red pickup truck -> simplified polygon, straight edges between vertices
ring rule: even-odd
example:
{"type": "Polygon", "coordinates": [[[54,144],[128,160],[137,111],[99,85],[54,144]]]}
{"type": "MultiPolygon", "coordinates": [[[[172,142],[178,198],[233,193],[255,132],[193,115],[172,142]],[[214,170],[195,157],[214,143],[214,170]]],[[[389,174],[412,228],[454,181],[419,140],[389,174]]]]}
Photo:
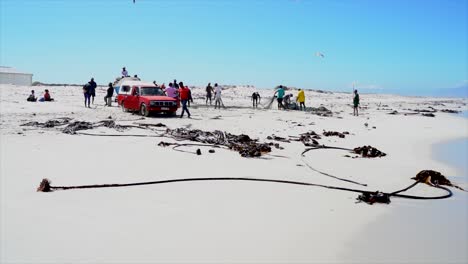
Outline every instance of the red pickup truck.
{"type": "Polygon", "coordinates": [[[176,113],[178,106],[177,99],[166,96],[164,91],[162,88],[158,87],[151,83],[147,83],[136,81],[130,81],[128,82],[123,82],[120,86],[117,98],[118,105],[122,108],[123,111],[139,111],[140,114],[144,116],[149,116],[153,112],[161,112],[172,115],[176,113]]]}

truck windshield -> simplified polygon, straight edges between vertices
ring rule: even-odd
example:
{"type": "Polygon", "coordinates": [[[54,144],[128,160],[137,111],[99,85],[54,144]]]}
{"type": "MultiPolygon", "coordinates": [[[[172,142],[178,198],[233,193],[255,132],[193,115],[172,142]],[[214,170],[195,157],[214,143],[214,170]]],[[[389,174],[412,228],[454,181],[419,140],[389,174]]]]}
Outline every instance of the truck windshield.
{"type": "Polygon", "coordinates": [[[165,94],[163,90],[159,87],[142,87],[141,90],[141,95],[156,96],[164,96],[165,94]]]}

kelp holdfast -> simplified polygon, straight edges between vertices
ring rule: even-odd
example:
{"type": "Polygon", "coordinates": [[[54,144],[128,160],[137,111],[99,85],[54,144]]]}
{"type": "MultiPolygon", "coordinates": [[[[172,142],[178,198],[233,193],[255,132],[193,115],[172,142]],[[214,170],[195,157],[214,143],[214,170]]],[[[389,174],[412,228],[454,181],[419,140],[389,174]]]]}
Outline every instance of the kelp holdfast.
{"type": "Polygon", "coordinates": [[[391,202],[390,199],[390,195],[379,191],[377,191],[372,193],[368,192],[363,193],[356,198],[357,202],[357,203],[364,202],[371,205],[375,203],[383,203],[388,204],[391,202]]]}

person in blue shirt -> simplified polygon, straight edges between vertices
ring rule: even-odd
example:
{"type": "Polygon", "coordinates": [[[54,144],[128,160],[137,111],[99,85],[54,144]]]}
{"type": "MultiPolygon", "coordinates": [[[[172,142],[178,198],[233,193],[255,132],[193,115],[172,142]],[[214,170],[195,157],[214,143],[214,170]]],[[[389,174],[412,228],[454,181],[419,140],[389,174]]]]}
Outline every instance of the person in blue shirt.
{"type": "Polygon", "coordinates": [[[275,95],[277,94],[278,109],[285,109],[285,108],[282,102],[283,102],[284,94],[285,96],[285,91],[282,85],[280,85],[278,89],[275,93],[275,95]]]}

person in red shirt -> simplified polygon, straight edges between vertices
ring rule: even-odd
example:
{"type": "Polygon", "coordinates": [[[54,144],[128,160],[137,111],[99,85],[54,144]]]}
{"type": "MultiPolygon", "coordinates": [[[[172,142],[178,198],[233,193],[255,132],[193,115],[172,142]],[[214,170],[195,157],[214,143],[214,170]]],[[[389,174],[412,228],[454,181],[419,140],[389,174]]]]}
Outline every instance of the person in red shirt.
{"type": "Polygon", "coordinates": [[[51,98],[51,97],[48,89],[46,89],[43,97],[40,101],[52,101],[55,99],[51,98]]]}
{"type": "Polygon", "coordinates": [[[186,111],[189,119],[191,116],[191,115],[187,107],[187,103],[190,98],[190,89],[189,91],[188,87],[184,86],[183,82],[180,82],[179,85],[179,94],[182,105],[182,112],[180,117],[181,119],[186,111]]]}

